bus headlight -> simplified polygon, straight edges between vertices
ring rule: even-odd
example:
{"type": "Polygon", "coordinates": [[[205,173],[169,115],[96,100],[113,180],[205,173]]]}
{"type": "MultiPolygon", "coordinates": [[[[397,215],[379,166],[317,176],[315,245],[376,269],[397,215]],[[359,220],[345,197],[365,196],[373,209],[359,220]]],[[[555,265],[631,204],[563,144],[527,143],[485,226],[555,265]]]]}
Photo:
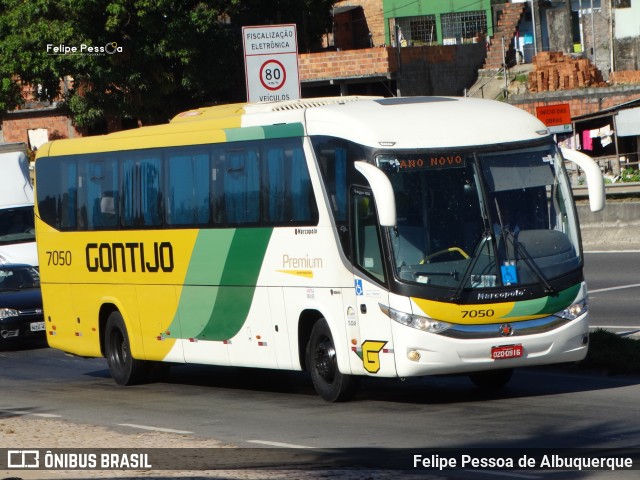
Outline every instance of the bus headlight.
{"type": "Polygon", "coordinates": [[[19,314],[17,310],[8,308],[0,308],[0,319],[4,319],[6,318],[18,316],[19,314]]]}
{"type": "Polygon", "coordinates": [[[379,304],[381,310],[393,320],[401,324],[430,333],[438,333],[448,329],[452,326],[452,324],[445,322],[421,316],[411,314],[399,311],[385,305],[379,304]]]}
{"type": "Polygon", "coordinates": [[[570,320],[573,320],[585,313],[588,309],[588,303],[586,299],[584,299],[569,306],[563,310],[555,314],[556,316],[570,320]]]}

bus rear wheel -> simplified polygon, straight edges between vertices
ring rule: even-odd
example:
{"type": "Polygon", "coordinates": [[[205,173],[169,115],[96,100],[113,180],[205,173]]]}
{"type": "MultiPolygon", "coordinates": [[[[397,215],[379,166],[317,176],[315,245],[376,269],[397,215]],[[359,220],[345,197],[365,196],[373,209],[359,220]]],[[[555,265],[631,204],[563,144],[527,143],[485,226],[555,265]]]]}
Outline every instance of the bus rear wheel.
{"type": "Polygon", "coordinates": [[[359,385],[358,379],[351,375],[342,374],[338,369],[335,345],[328,325],[325,319],[320,319],[313,327],[307,347],[307,367],[310,372],[313,384],[320,397],[329,402],[337,402],[350,400],[357,392],[359,385]]]}
{"type": "Polygon", "coordinates": [[[507,385],[511,378],[513,373],[513,369],[500,369],[502,370],[497,370],[477,372],[469,375],[469,377],[474,384],[479,387],[485,389],[498,389],[507,385]]]}
{"type": "Polygon", "coordinates": [[[148,371],[148,364],[144,361],[134,359],[131,353],[129,338],[124,321],[120,312],[114,311],[109,315],[105,330],[105,355],[112,377],[117,384],[122,386],[131,385],[142,383],[146,380],[148,371]]]}

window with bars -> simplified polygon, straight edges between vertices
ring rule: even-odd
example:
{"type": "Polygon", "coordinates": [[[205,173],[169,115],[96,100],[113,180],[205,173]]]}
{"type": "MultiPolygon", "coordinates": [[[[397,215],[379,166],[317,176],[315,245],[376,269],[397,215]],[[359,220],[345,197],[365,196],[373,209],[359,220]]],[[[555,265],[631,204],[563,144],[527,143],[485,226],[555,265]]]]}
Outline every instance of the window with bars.
{"type": "Polygon", "coordinates": [[[487,20],[485,11],[472,11],[470,12],[462,12],[442,14],[440,18],[442,31],[443,44],[448,44],[471,43],[474,38],[478,37],[487,32],[487,20]]]}
{"type": "Polygon", "coordinates": [[[401,46],[409,46],[432,45],[437,44],[438,41],[435,15],[429,15],[425,16],[405,17],[395,18],[395,23],[400,29],[400,38],[401,46]]]}

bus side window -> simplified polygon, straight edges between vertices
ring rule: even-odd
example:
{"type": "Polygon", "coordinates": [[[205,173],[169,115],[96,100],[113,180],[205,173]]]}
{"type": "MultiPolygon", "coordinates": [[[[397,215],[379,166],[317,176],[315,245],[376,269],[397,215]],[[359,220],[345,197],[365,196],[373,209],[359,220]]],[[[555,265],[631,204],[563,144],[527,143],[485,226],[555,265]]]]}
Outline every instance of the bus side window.
{"type": "Polygon", "coordinates": [[[286,225],[293,223],[313,223],[317,215],[317,208],[314,201],[310,178],[304,154],[300,144],[279,140],[272,140],[263,150],[264,165],[262,171],[262,190],[264,209],[264,220],[267,224],[286,225]]]}
{"type": "Polygon", "coordinates": [[[189,149],[183,149],[176,152],[171,152],[167,157],[166,165],[167,171],[166,180],[168,184],[166,191],[165,218],[168,225],[182,225],[187,226],[198,225],[206,225],[209,221],[210,207],[209,156],[207,152],[189,149]]]}
{"type": "Polygon", "coordinates": [[[91,230],[117,226],[118,222],[117,209],[117,159],[99,158],[87,164],[82,170],[83,179],[79,186],[79,202],[81,206],[81,212],[78,223],[83,227],[91,230]]]}
{"type": "Polygon", "coordinates": [[[260,175],[258,157],[258,152],[254,149],[235,149],[227,152],[225,169],[224,188],[224,197],[226,213],[226,221],[231,224],[257,223],[260,219],[260,175]]]}
{"type": "Polygon", "coordinates": [[[160,155],[156,153],[155,157],[148,154],[144,156],[140,155],[125,159],[122,163],[122,178],[123,192],[122,207],[123,225],[130,227],[153,226],[161,226],[162,218],[162,196],[160,187],[161,183],[160,179],[161,165],[160,155]]]}

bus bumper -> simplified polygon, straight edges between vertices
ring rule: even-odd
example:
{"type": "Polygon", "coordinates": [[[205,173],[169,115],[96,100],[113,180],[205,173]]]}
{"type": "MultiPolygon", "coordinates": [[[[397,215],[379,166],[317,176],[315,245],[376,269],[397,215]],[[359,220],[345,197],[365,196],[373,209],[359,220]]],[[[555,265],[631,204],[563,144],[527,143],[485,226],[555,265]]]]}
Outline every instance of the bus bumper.
{"type": "Polygon", "coordinates": [[[435,374],[447,374],[466,373],[489,370],[579,361],[585,358],[588,348],[588,311],[579,317],[554,329],[542,333],[507,336],[495,336],[491,338],[451,338],[441,334],[426,333],[394,322],[393,333],[397,373],[401,377],[421,376],[435,374]]]}

